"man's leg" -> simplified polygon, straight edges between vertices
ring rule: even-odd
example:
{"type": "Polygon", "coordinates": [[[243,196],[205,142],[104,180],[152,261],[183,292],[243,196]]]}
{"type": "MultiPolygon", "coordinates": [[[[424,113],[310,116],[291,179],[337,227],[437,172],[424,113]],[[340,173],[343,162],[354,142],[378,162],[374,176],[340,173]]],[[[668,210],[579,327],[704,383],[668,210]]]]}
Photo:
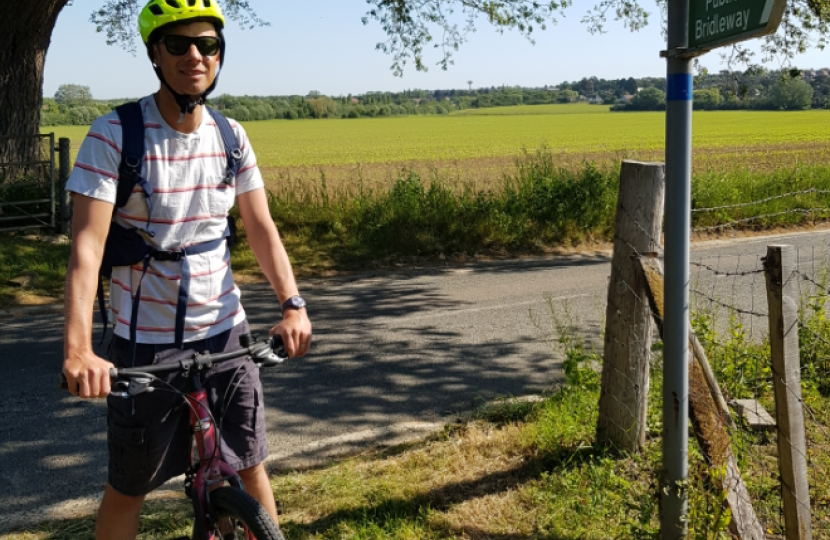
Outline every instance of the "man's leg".
{"type": "Polygon", "coordinates": [[[277,510],[274,496],[264,465],[261,463],[250,468],[238,471],[238,473],[244,484],[246,491],[255,499],[259,502],[272,518],[274,522],[278,524],[277,510]]]}
{"type": "Polygon", "coordinates": [[[135,497],[123,495],[107,484],[102,502],[99,509],[96,527],[96,540],[135,540],[138,531],[140,511],[145,497],[141,496],[135,497]]]}

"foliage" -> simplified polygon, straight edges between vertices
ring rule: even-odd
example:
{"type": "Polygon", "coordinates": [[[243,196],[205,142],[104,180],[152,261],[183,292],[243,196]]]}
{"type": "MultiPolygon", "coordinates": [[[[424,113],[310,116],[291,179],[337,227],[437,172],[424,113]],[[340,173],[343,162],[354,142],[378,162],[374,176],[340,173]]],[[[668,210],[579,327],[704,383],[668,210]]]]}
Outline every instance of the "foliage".
{"type": "Polygon", "coordinates": [[[694,90],[693,95],[693,108],[696,110],[716,110],[720,108],[724,102],[724,98],[717,89],[704,89],[700,90],[694,90]]]}
{"type": "MultiPolygon", "coordinates": [[[[128,51],[135,52],[135,40],[138,15],[146,2],[139,0],[106,0],[103,6],[95,11],[90,16],[90,22],[96,25],[96,31],[105,33],[108,46],[118,44],[128,51]]],[[[229,19],[238,23],[241,28],[270,25],[258,17],[247,0],[221,0],[224,15],[229,19]]]]}
{"type": "Polygon", "coordinates": [[[810,108],[812,101],[813,89],[809,84],[802,80],[796,79],[781,79],[774,84],[770,90],[769,101],[772,108],[783,110],[802,110],[810,108]]]}
{"type": "MultiPolygon", "coordinates": [[[[412,61],[417,70],[427,70],[423,57],[425,47],[431,45],[442,53],[437,63],[443,70],[452,64],[452,56],[466,40],[467,36],[473,30],[476,17],[483,14],[498,29],[516,29],[531,40],[534,28],[544,29],[547,23],[556,23],[557,17],[562,17],[574,3],[568,0],[544,2],[525,0],[430,0],[416,3],[403,0],[367,0],[372,7],[364,19],[364,23],[373,20],[379,23],[388,36],[387,41],[379,43],[376,48],[392,56],[392,71],[401,76],[408,61],[412,61]],[[465,23],[460,29],[454,21],[458,18],[453,13],[459,7],[465,23]],[[440,36],[440,41],[436,42],[435,36],[440,36]]],[[[775,59],[787,61],[811,47],[824,48],[828,37],[830,17],[830,0],[790,0],[779,32],[765,38],[763,49],[765,62],[775,59]]],[[[605,33],[609,14],[631,31],[639,30],[648,24],[650,15],[645,2],[636,0],[601,0],[582,17],[590,33],[605,33]]],[[[753,66],[752,53],[738,45],[736,58],[744,64],[753,66]]],[[[668,0],[655,0],[656,7],[664,19],[668,0]]]]}
{"type": "Polygon", "coordinates": [[[64,84],[59,86],[55,94],[54,99],[58,105],[71,106],[82,106],[90,104],[93,99],[90,88],[86,86],[71,84],[64,84]]]}
{"type": "Polygon", "coordinates": [[[644,89],[639,92],[627,103],[619,104],[612,107],[612,111],[663,111],[666,107],[666,93],[654,87],[644,89]]]}
{"type": "MultiPolygon", "coordinates": [[[[613,110],[665,110],[665,98],[660,89],[665,87],[665,78],[617,79],[608,80],[592,77],[572,82],[564,82],[555,87],[530,88],[505,86],[473,89],[427,90],[416,89],[399,92],[369,92],[364,94],[341,96],[325,96],[314,90],[306,96],[240,96],[220,95],[209,100],[209,105],[219,109],[227,116],[243,122],[278,119],[366,118],[414,115],[443,115],[462,111],[505,108],[504,114],[513,114],[515,106],[566,104],[589,98],[597,102],[598,97],[604,104],[615,104],[627,94],[635,94],[631,102],[617,105],[613,110]]],[[[716,76],[698,76],[694,95],[694,109],[699,110],[765,109],[778,110],[792,110],[830,107],[830,74],[827,70],[811,71],[793,77],[785,72],[774,71],[744,78],[739,96],[716,76]]],[[[109,112],[125,100],[93,101],[88,87],[63,84],[54,99],[44,98],[41,125],[88,125],[98,116],[109,112]]],[[[532,109],[535,114],[546,114],[550,108],[532,109]]],[[[570,112],[585,110],[574,108],[570,112]]]]}

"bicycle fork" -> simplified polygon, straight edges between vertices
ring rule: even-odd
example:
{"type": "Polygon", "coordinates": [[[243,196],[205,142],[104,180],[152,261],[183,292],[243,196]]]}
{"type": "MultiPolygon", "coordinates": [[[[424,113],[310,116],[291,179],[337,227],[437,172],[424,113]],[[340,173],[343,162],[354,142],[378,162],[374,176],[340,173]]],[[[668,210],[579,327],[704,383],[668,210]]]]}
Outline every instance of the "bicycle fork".
{"type": "Polygon", "coordinates": [[[194,406],[190,408],[190,418],[199,458],[198,467],[195,463],[188,473],[186,479],[186,486],[194,507],[195,519],[203,521],[203,530],[208,531],[208,538],[195,540],[214,540],[213,532],[218,524],[218,517],[212,507],[210,500],[210,490],[226,483],[244,491],[243,482],[234,469],[221,459],[221,451],[216,438],[216,429],[209,413],[207,393],[202,385],[198,374],[193,374],[190,380],[191,391],[187,393],[194,406]]]}

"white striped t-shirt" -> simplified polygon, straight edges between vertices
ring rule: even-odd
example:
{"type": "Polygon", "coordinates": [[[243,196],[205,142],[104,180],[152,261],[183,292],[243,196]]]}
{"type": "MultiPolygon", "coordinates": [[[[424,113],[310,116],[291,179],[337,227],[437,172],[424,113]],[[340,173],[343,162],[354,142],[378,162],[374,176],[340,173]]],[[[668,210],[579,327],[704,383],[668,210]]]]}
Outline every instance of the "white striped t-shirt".
{"type": "MultiPolygon", "coordinates": [[[[152,95],[141,100],[145,124],[145,155],[141,173],[153,188],[150,228],[156,235],[149,241],[158,249],[175,250],[222,236],[227,226],[226,214],[234,204],[235,196],[264,186],[263,181],[245,131],[238,123],[231,121],[243,154],[238,174],[231,188],[223,182],[227,161],[220,133],[208,112],[203,110],[202,123],[194,133],[182,134],[170,127],[161,116],[154,99],[152,95]]],[[[203,339],[231,328],[246,318],[240,302],[240,292],[234,283],[228,251],[224,243],[214,251],[188,256],[192,275],[183,341],[203,339]]],[[[81,147],[66,187],[68,191],[115,203],[123,132],[117,114],[113,112],[95,121],[81,147]]],[[[149,270],[143,280],[137,325],[137,342],[160,344],[174,343],[175,317],[182,262],[151,260],[149,270]]],[[[133,293],[141,275],[141,265],[114,268],[110,290],[110,319],[115,321],[115,334],[128,340],[133,293]]],[[[116,212],[114,220],[123,227],[145,229],[147,221],[147,205],[143,191],[137,185],[127,204],[116,212]]]]}

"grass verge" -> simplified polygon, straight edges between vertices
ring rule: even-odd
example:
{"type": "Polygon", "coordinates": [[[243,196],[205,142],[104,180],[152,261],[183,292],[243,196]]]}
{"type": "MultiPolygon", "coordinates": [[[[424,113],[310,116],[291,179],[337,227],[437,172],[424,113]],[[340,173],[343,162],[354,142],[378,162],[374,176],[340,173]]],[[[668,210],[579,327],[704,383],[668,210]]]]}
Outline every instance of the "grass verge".
{"type": "MultiPolygon", "coordinates": [[[[280,231],[298,275],[306,276],[418,262],[451,259],[462,260],[476,255],[505,256],[546,252],[553,248],[611,239],[619,180],[618,168],[603,168],[587,162],[577,169],[557,165],[556,155],[544,148],[518,157],[512,172],[504,177],[498,188],[484,189],[457,185],[437,172],[427,177],[406,170],[387,188],[364,188],[359,182],[352,188],[329,188],[324,174],[317,184],[297,183],[269,193],[270,211],[280,231]]],[[[826,221],[830,212],[830,167],[802,166],[762,173],[746,169],[712,170],[696,175],[693,183],[694,227],[712,227],[735,222],[734,228],[757,230],[813,224],[826,221]],[[730,208],[720,207],[768,198],[762,203],[730,208]],[[781,196],[794,190],[807,192],[790,196],[781,196]]],[[[62,288],[68,248],[6,235],[0,248],[0,306],[25,302],[26,295],[59,295],[62,288]],[[25,292],[9,287],[8,279],[25,270],[35,270],[42,279],[37,289],[25,292]]],[[[241,274],[259,275],[258,266],[241,230],[240,244],[233,252],[233,268],[241,274]]],[[[715,229],[705,234],[718,235],[723,229],[715,229]]]]}

